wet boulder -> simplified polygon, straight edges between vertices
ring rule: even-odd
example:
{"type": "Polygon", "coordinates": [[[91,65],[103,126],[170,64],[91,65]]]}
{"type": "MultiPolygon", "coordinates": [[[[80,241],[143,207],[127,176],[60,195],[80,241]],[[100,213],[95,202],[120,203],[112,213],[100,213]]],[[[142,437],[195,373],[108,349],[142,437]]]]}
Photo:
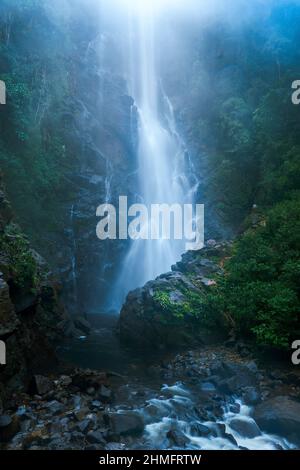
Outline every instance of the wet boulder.
{"type": "Polygon", "coordinates": [[[261,395],[259,391],[254,387],[246,387],[243,392],[243,399],[246,405],[250,405],[250,406],[258,404],[261,400],[261,395]]]}
{"type": "MultiPolygon", "coordinates": [[[[229,362],[223,362],[219,364],[211,370],[215,375],[213,375],[213,381],[220,391],[228,395],[234,394],[241,391],[247,389],[250,396],[250,389],[252,390],[252,394],[254,398],[254,392],[258,385],[258,381],[257,374],[246,365],[238,363],[227,361],[229,362]]],[[[209,378],[212,380],[212,377],[209,378]]]]}
{"type": "Polygon", "coordinates": [[[41,395],[41,396],[46,394],[53,390],[53,384],[51,380],[47,377],[40,375],[35,375],[33,378],[31,386],[31,391],[35,394],[41,395]]]}
{"type": "Polygon", "coordinates": [[[214,277],[223,273],[221,268],[214,258],[223,257],[229,246],[225,245],[218,248],[206,248],[197,252],[187,252],[182,256],[182,260],[172,267],[172,271],[161,275],[154,280],[149,282],[143,287],[129,293],[120,313],[120,337],[123,342],[137,345],[139,348],[148,349],[155,347],[165,347],[196,344],[209,344],[218,340],[224,340],[224,332],[205,328],[205,322],[198,321],[199,308],[195,299],[199,299],[199,305],[206,294],[216,283],[214,277]]]}
{"type": "Polygon", "coordinates": [[[103,395],[108,383],[107,375],[106,373],[94,371],[87,369],[85,370],[77,369],[72,377],[72,384],[78,388],[81,392],[85,392],[94,390],[93,394],[99,392],[103,395]],[[104,386],[104,388],[101,387],[104,386]]]}
{"type": "Polygon", "coordinates": [[[106,423],[110,428],[113,435],[137,435],[142,433],[144,429],[144,422],[141,416],[137,413],[128,411],[128,412],[111,413],[107,414],[104,418],[106,423]]]}
{"type": "Polygon", "coordinates": [[[281,435],[300,445],[300,403],[286,396],[280,396],[266,400],[257,406],[254,413],[254,419],[263,430],[270,433],[281,435]]]}
{"type": "Polygon", "coordinates": [[[172,447],[175,447],[180,449],[184,449],[187,445],[189,443],[189,439],[186,437],[184,433],[179,430],[169,430],[166,437],[168,438],[172,447]]]}
{"type": "Polygon", "coordinates": [[[0,442],[8,442],[19,432],[20,428],[19,420],[17,416],[1,415],[0,418],[0,442]]]}
{"type": "Polygon", "coordinates": [[[190,429],[191,435],[199,437],[205,437],[211,434],[211,432],[212,432],[210,428],[198,422],[195,422],[194,424],[193,422],[190,429]]]}
{"type": "Polygon", "coordinates": [[[223,423],[217,423],[215,424],[215,428],[213,431],[213,435],[216,437],[220,437],[227,440],[234,446],[238,447],[237,441],[236,440],[232,434],[226,432],[226,425],[223,423]]]}
{"type": "Polygon", "coordinates": [[[95,430],[97,431],[91,431],[87,434],[86,438],[89,443],[92,444],[96,444],[104,446],[106,445],[106,441],[105,440],[102,432],[95,430]]]}
{"type": "Polygon", "coordinates": [[[64,408],[62,404],[56,400],[52,400],[51,402],[47,403],[46,408],[50,414],[54,416],[54,415],[58,415],[62,413],[64,408]]]}
{"type": "Polygon", "coordinates": [[[112,397],[112,391],[107,387],[103,385],[101,385],[98,392],[99,399],[103,402],[108,403],[111,401],[112,397]]]}
{"type": "Polygon", "coordinates": [[[246,438],[253,438],[258,436],[261,435],[261,432],[255,421],[251,419],[234,418],[230,421],[230,425],[231,429],[238,433],[241,437],[246,438]]]}

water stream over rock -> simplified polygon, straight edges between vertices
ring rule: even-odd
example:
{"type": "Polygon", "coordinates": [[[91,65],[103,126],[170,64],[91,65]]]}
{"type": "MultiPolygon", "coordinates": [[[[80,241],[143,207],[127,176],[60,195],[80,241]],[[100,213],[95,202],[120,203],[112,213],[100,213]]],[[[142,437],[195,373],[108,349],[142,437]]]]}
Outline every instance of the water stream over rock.
{"type": "MultiPolygon", "coordinates": [[[[243,358],[232,350],[220,347],[177,353],[170,351],[168,353],[157,350],[150,354],[121,345],[117,333],[117,317],[113,321],[111,316],[103,316],[100,321],[94,317],[94,333],[85,341],[72,342],[62,353],[63,359],[84,367],[88,366],[100,370],[109,369],[118,377],[114,389],[114,398],[112,404],[106,411],[113,414],[111,425],[113,429],[111,439],[117,439],[119,448],[140,449],[246,450],[263,450],[294,449],[298,447],[297,436],[293,434],[293,417],[278,416],[268,425],[261,403],[266,407],[270,396],[283,394],[284,386],[268,376],[268,372],[258,367],[253,360],[243,358]],[[280,427],[284,421],[286,426],[284,433],[280,427]]],[[[285,404],[286,412],[294,407],[300,408],[299,404],[292,399],[279,396],[274,399],[285,404]]]]}
{"type": "MultiPolygon", "coordinates": [[[[134,99],[138,115],[137,142],[138,177],[137,202],[146,205],[148,209],[152,204],[186,204],[193,203],[197,182],[192,173],[192,167],[186,147],[177,130],[173,107],[160,82],[157,57],[159,44],[156,37],[155,7],[149,6],[146,13],[142,5],[138,4],[135,12],[129,11],[128,32],[128,47],[125,54],[129,56],[127,68],[127,80],[130,94],[134,99]]],[[[160,232],[158,239],[148,240],[143,239],[150,232],[151,220],[145,226],[141,227],[141,238],[132,242],[126,257],[113,294],[115,307],[119,308],[124,300],[128,292],[167,271],[174,262],[178,261],[185,248],[183,240],[175,240],[173,236],[167,241],[160,232]]]]}

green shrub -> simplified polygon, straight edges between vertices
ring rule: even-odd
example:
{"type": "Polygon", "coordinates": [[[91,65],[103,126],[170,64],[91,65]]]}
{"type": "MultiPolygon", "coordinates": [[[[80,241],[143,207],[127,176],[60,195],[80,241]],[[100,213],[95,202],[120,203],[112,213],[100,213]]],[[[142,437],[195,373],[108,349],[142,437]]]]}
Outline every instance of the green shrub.
{"type": "Polygon", "coordinates": [[[300,275],[300,200],[298,196],[277,205],[267,214],[265,222],[255,230],[250,230],[242,236],[235,245],[233,256],[225,265],[226,276],[219,279],[218,287],[213,295],[215,304],[220,315],[224,315],[231,323],[240,334],[254,334],[259,343],[282,348],[289,348],[292,340],[300,335],[300,302],[299,297],[300,275]]]}
{"type": "Polygon", "coordinates": [[[4,253],[7,258],[9,268],[13,283],[17,288],[30,287],[33,291],[37,287],[38,279],[36,262],[29,248],[29,244],[17,227],[13,225],[9,225],[6,229],[5,233],[0,236],[0,251],[4,253]]]}

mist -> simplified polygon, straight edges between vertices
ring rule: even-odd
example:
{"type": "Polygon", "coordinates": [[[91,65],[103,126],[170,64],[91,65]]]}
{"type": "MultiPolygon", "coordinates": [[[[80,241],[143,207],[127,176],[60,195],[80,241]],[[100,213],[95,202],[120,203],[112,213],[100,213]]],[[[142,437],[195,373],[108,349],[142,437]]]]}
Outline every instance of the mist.
{"type": "MultiPolygon", "coordinates": [[[[0,450],[19,450],[19,466],[24,464],[22,450],[89,450],[82,460],[88,468],[90,461],[131,466],[140,463],[193,463],[194,451],[208,463],[211,455],[206,450],[239,451],[276,450],[275,464],[286,450],[300,449],[300,384],[295,350],[300,343],[299,293],[300,241],[300,46],[300,0],[0,0],[0,295],[0,450]]],[[[79,462],[80,454],[67,452],[65,466],[79,462]]],[[[37,452],[37,459],[51,461],[51,452],[37,452]]],[[[252,458],[248,452],[241,452],[240,460],[252,458]]],[[[11,451],[0,462],[14,458],[11,451]]]]}

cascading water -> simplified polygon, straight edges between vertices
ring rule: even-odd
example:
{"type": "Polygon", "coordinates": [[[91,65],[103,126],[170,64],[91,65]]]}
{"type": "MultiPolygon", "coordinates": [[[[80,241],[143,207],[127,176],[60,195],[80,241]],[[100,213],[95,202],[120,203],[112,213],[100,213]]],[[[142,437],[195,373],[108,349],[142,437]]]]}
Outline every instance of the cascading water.
{"type": "Polygon", "coordinates": [[[295,450],[296,446],[283,437],[265,433],[260,430],[252,416],[253,412],[252,408],[244,404],[242,400],[232,396],[230,402],[223,407],[222,417],[206,421],[200,418],[195,407],[195,395],[198,391],[185,386],[181,381],[172,386],[164,385],[160,391],[160,396],[149,399],[146,405],[140,408],[136,407],[136,412],[140,413],[147,424],[142,440],[138,444],[134,443],[131,448],[182,450],[182,448],[193,450],[237,450],[241,449],[256,450],[295,450]],[[244,431],[238,431],[234,425],[237,420],[244,431]],[[248,428],[248,435],[244,430],[248,428]]]}
{"type": "MultiPolygon", "coordinates": [[[[138,202],[143,204],[150,208],[151,204],[182,204],[192,203],[197,186],[188,176],[190,169],[186,149],[176,129],[176,125],[172,106],[160,83],[157,62],[157,47],[155,31],[155,9],[149,4],[145,15],[145,8],[140,1],[137,10],[130,17],[128,32],[130,57],[128,75],[129,93],[134,99],[138,114],[138,141],[137,145],[138,167],[138,202]]],[[[184,240],[165,240],[161,233],[158,240],[147,240],[141,239],[133,241],[123,264],[123,268],[115,289],[114,299],[115,307],[119,308],[130,290],[143,285],[148,281],[169,270],[174,263],[179,260],[185,249],[184,240]]],[[[151,221],[141,229],[141,233],[149,233],[151,221]]]]}
{"type": "Polygon", "coordinates": [[[71,266],[72,288],[72,300],[74,307],[76,306],[78,302],[77,287],[77,277],[76,273],[77,267],[76,256],[77,248],[75,230],[74,223],[75,213],[75,209],[74,204],[72,204],[70,212],[70,231],[72,247],[71,256],[71,266]]]}

